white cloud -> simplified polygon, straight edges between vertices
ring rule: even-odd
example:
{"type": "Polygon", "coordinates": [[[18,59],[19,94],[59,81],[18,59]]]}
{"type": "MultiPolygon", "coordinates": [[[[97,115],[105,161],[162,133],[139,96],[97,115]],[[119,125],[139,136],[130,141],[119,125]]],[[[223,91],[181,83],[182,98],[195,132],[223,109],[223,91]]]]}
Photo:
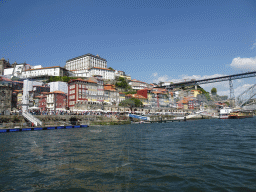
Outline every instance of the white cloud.
{"type": "Polygon", "coordinates": [[[203,76],[199,75],[194,75],[190,76],[185,74],[182,74],[180,79],[171,79],[170,81],[175,83],[176,82],[180,82],[189,81],[193,79],[198,80],[206,79],[211,78],[219,77],[221,76],[225,76],[222,74],[206,75],[203,76]]]}
{"type": "Polygon", "coordinates": [[[252,49],[254,49],[256,46],[256,42],[254,43],[253,44],[251,48],[252,49]]]}
{"type": "Polygon", "coordinates": [[[157,72],[152,74],[154,75],[153,76],[155,77],[159,74],[157,72]]]}
{"type": "Polygon", "coordinates": [[[231,67],[241,69],[256,70],[256,57],[244,58],[236,57],[238,58],[235,58],[233,59],[231,64],[230,65],[231,67]]]}
{"type": "MultiPolygon", "coordinates": [[[[239,86],[234,89],[235,98],[236,97],[237,97],[246,90],[254,84],[245,84],[240,86],[239,86]]],[[[218,91],[218,95],[226,95],[230,96],[230,90],[228,89],[229,90],[222,91],[218,91]]]]}
{"type": "Polygon", "coordinates": [[[153,74],[153,76],[157,79],[153,79],[153,83],[165,82],[169,82],[169,76],[167,75],[159,76],[158,78],[158,76],[153,74]]]}

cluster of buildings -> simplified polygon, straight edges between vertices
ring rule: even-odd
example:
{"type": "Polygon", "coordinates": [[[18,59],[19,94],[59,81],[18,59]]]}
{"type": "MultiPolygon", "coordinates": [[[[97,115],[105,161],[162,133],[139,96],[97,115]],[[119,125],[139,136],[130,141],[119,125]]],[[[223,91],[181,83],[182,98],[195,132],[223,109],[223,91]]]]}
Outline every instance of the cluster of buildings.
{"type": "Polygon", "coordinates": [[[100,75],[104,79],[114,80],[118,76],[124,76],[128,79],[131,79],[131,77],[126,75],[123,71],[119,71],[107,68],[107,61],[99,56],[90,54],[86,54],[66,61],[66,65],[63,67],[58,66],[48,67],[42,67],[42,65],[33,66],[26,63],[17,64],[15,61],[12,65],[8,61],[3,58],[0,61],[0,74],[11,79],[12,77],[16,77],[20,79],[24,79],[44,77],[53,76],[63,76],[78,77],[82,77],[86,78],[93,77],[96,75],[100,75]]]}
{"type": "Polygon", "coordinates": [[[173,110],[179,109],[188,110],[198,109],[201,104],[197,97],[200,92],[199,90],[189,90],[191,91],[177,90],[170,91],[161,88],[157,88],[155,84],[150,84],[133,79],[122,71],[118,71],[111,68],[107,68],[107,61],[98,55],[86,54],[66,61],[65,67],[56,66],[52,67],[32,66],[26,63],[18,64],[15,62],[11,64],[3,58],[0,61],[0,93],[1,97],[0,104],[0,114],[7,113],[13,110],[36,110],[41,112],[75,110],[102,110],[108,106],[118,106],[120,102],[128,98],[136,98],[142,101],[144,108],[151,109],[158,109],[163,108],[173,110]],[[132,89],[138,93],[135,94],[125,94],[122,89],[115,86],[115,82],[119,77],[123,77],[132,89]],[[37,80],[52,76],[65,76],[72,77],[69,82],[53,82],[47,83],[37,80]]]}

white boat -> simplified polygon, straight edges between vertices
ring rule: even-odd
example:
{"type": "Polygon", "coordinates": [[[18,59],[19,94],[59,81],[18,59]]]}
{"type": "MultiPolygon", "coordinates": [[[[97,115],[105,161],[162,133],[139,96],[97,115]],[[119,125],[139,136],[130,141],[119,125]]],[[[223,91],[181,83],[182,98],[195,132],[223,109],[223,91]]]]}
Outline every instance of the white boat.
{"type": "Polygon", "coordinates": [[[233,109],[229,107],[224,107],[226,108],[220,109],[219,118],[222,119],[228,119],[228,117],[230,113],[230,111],[231,113],[233,109]]]}

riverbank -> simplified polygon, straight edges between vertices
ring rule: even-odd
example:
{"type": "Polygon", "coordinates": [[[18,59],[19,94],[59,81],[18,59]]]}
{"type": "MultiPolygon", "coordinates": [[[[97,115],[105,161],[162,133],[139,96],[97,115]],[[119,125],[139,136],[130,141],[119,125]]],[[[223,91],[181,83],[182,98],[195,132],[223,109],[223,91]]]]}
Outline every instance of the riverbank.
{"type": "MultiPolygon", "coordinates": [[[[34,116],[43,122],[42,127],[63,126],[76,125],[87,125],[92,126],[97,125],[118,125],[131,124],[131,121],[129,117],[125,115],[36,115],[34,116]]],[[[10,116],[0,116],[0,129],[11,128],[22,128],[33,127],[27,122],[26,122],[22,115],[12,115],[10,116]]],[[[154,116],[150,116],[150,122],[153,123],[158,122],[163,123],[173,121],[196,120],[213,118],[211,116],[199,115],[188,116],[187,115],[185,119],[184,116],[164,115],[156,115],[154,116]]],[[[142,120],[137,119],[133,119],[133,122],[138,122],[142,120]]]]}
{"type": "MultiPolygon", "coordinates": [[[[126,124],[130,124],[130,122],[129,117],[122,115],[69,115],[36,115],[34,116],[43,122],[42,128],[43,127],[58,126],[79,125],[115,125],[126,124]]],[[[20,115],[2,116],[1,114],[0,119],[0,129],[3,128],[23,128],[32,127],[28,121],[27,123],[22,115],[20,115]]]]}

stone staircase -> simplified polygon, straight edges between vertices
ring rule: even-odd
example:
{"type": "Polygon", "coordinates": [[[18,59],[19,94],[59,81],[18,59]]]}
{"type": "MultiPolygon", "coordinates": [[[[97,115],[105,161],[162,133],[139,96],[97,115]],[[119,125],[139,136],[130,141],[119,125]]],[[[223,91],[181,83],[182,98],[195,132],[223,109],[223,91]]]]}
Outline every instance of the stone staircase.
{"type": "Polygon", "coordinates": [[[27,120],[34,124],[36,126],[41,125],[41,127],[43,123],[41,122],[43,121],[41,121],[29,113],[27,112],[22,112],[23,117],[27,120]]]}

